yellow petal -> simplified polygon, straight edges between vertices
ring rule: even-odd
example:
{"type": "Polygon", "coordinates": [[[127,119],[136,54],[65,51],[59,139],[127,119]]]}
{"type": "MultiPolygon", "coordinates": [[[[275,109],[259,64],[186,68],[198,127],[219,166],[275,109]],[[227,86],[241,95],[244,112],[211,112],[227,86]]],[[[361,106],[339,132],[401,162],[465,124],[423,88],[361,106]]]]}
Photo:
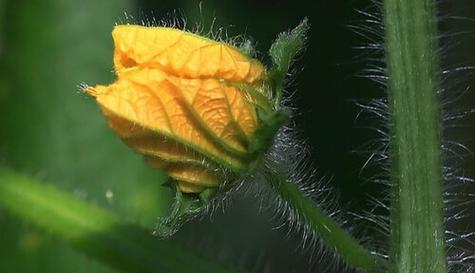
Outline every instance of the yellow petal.
{"type": "Polygon", "coordinates": [[[217,170],[207,167],[209,166],[191,164],[181,163],[175,163],[161,160],[160,158],[153,157],[149,157],[147,161],[151,167],[163,170],[172,178],[176,180],[180,183],[185,182],[180,186],[188,188],[185,192],[195,192],[191,189],[202,189],[205,187],[216,187],[219,183],[217,174],[217,170]]]}
{"type": "Polygon", "coordinates": [[[231,81],[251,83],[263,79],[265,70],[261,63],[248,57],[237,49],[227,44],[211,40],[182,30],[160,27],[148,27],[133,25],[121,25],[115,27],[112,33],[115,45],[114,60],[115,69],[119,75],[125,70],[135,66],[159,69],[173,75],[186,78],[218,78],[231,81]]]}
{"type": "Polygon", "coordinates": [[[205,187],[198,185],[182,181],[178,181],[178,188],[181,192],[188,193],[199,193],[203,191],[205,187]]]}
{"type": "Polygon", "coordinates": [[[244,168],[245,162],[229,153],[218,143],[211,138],[196,121],[184,104],[184,100],[178,88],[170,82],[167,76],[160,71],[143,70],[128,73],[128,78],[120,79],[115,83],[107,87],[100,86],[87,89],[95,96],[98,103],[107,111],[120,118],[128,121],[132,124],[147,129],[165,137],[172,139],[205,155],[236,169],[244,168]],[[152,82],[149,72],[153,72],[152,75],[156,76],[152,82]]]}
{"type": "Polygon", "coordinates": [[[177,180],[187,182],[193,184],[210,187],[214,187],[218,185],[218,180],[216,176],[216,171],[201,165],[186,164],[180,163],[170,163],[165,169],[166,173],[171,177],[177,180]]]}
{"type": "Polygon", "coordinates": [[[170,78],[171,81],[177,88],[194,114],[198,116],[198,120],[218,138],[231,148],[240,152],[245,152],[247,144],[251,135],[253,134],[257,126],[256,115],[255,109],[249,104],[244,103],[246,99],[244,93],[236,88],[228,85],[215,79],[201,79],[193,80],[170,78]]]}
{"type": "Polygon", "coordinates": [[[157,169],[165,170],[165,168],[171,163],[168,161],[166,161],[158,157],[147,157],[147,163],[148,163],[150,167],[157,169]]]}
{"type": "Polygon", "coordinates": [[[203,166],[198,166],[181,164],[175,164],[153,157],[149,157],[147,161],[152,168],[160,169],[166,172],[169,176],[177,181],[178,187],[182,192],[191,193],[197,193],[201,192],[204,188],[215,187],[218,185],[218,177],[203,166]]]}

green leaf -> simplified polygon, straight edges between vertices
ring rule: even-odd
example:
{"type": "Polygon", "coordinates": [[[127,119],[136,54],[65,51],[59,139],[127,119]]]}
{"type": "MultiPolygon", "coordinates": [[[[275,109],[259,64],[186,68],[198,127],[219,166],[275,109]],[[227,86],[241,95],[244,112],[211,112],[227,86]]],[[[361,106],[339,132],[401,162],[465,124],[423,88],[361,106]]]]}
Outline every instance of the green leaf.
{"type": "Polygon", "coordinates": [[[0,167],[0,208],[5,209],[12,214],[65,241],[80,251],[95,259],[99,260],[114,268],[128,272],[146,273],[159,272],[201,273],[218,272],[239,272],[219,264],[214,261],[189,252],[170,241],[164,241],[152,236],[151,233],[139,226],[123,221],[112,213],[82,201],[68,194],[3,167],[0,167]]]}

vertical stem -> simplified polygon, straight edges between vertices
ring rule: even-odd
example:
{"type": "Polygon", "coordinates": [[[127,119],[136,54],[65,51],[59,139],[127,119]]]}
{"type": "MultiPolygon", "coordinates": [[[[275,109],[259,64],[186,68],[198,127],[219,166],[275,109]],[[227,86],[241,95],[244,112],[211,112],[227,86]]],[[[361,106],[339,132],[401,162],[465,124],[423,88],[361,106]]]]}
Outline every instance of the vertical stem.
{"type": "Polygon", "coordinates": [[[388,66],[389,80],[388,84],[390,109],[392,117],[391,139],[392,151],[392,181],[394,189],[393,193],[391,218],[392,222],[392,246],[391,257],[393,272],[408,273],[447,273],[443,219],[441,148],[440,125],[441,127],[440,106],[438,95],[440,67],[437,52],[437,39],[436,8],[433,0],[384,0],[384,14],[386,55],[388,66]]]}

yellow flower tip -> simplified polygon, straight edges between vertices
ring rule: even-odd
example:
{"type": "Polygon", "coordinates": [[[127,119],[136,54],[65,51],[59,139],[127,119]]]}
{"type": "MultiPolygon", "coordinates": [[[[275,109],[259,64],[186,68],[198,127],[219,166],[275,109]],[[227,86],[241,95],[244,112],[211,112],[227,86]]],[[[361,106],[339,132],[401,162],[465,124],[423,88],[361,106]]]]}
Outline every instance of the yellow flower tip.
{"type": "Polygon", "coordinates": [[[82,88],[83,91],[87,94],[94,97],[97,97],[103,94],[107,93],[107,86],[98,85],[94,87],[93,86],[85,85],[82,88]]]}

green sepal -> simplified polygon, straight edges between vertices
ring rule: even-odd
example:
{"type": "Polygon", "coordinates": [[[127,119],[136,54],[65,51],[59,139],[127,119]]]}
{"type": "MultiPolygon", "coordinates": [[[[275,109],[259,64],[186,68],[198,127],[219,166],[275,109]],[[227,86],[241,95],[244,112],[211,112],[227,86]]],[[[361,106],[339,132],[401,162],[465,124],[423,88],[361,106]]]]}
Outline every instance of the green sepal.
{"type": "Polygon", "coordinates": [[[292,30],[288,32],[284,32],[280,34],[271,46],[269,50],[269,55],[272,61],[273,66],[269,73],[269,79],[274,91],[275,106],[278,107],[281,99],[284,86],[284,80],[295,58],[304,47],[307,36],[307,33],[309,28],[308,19],[304,18],[300,24],[292,30]]]}
{"type": "Polygon", "coordinates": [[[206,205],[211,201],[216,194],[218,190],[216,189],[218,188],[208,188],[204,190],[198,195],[200,200],[200,201],[206,205]]]}
{"type": "Polygon", "coordinates": [[[257,108],[257,113],[259,121],[259,126],[256,130],[252,139],[252,140],[249,144],[248,150],[250,154],[256,157],[257,155],[265,153],[270,147],[273,143],[275,137],[278,131],[285,123],[289,117],[285,112],[279,111],[268,113],[257,108]]]}
{"type": "Polygon", "coordinates": [[[167,188],[172,188],[173,184],[173,180],[172,179],[168,177],[169,178],[165,179],[165,181],[161,183],[161,186],[167,188]]]}
{"type": "Polygon", "coordinates": [[[308,19],[306,17],[299,25],[292,30],[288,32],[284,32],[279,34],[277,38],[271,46],[269,50],[269,54],[274,65],[273,70],[282,74],[284,74],[287,72],[295,57],[303,48],[305,44],[308,29],[309,29],[308,19]]]}
{"type": "Polygon", "coordinates": [[[154,235],[164,238],[168,238],[177,232],[182,225],[200,215],[206,208],[211,199],[215,196],[217,189],[215,188],[208,188],[198,194],[190,193],[183,193],[177,189],[175,198],[171,213],[168,216],[161,218],[154,231],[154,235]]]}

